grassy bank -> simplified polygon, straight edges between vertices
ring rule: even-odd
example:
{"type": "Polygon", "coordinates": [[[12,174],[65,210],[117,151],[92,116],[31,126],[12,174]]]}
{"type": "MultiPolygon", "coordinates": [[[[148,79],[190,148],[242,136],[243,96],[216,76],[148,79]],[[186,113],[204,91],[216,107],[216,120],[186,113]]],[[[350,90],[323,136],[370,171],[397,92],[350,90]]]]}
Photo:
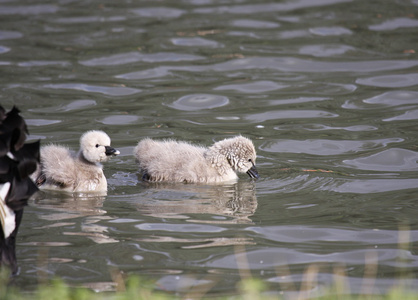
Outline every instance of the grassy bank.
{"type": "Polygon", "coordinates": [[[143,281],[137,277],[129,277],[126,281],[117,283],[118,287],[116,292],[103,292],[97,293],[89,289],[80,287],[71,287],[59,279],[55,279],[46,284],[40,284],[35,291],[29,292],[20,290],[15,286],[8,284],[8,278],[4,271],[1,276],[0,285],[0,300],[109,300],[152,300],[179,299],[206,299],[257,300],[285,299],[298,300],[306,299],[329,300],[414,300],[418,299],[418,293],[411,292],[401,287],[394,287],[387,293],[383,295],[366,295],[350,294],[349,289],[336,282],[334,286],[319,295],[314,292],[307,294],[306,292],[294,293],[293,296],[285,296],[272,295],[266,291],[264,283],[255,279],[244,280],[240,282],[236,288],[237,292],[235,296],[228,296],[214,297],[206,293],[194,292],[180,296],[176,296],[172,294],[154,290],[153,285],[148,282],[143,281]]]}

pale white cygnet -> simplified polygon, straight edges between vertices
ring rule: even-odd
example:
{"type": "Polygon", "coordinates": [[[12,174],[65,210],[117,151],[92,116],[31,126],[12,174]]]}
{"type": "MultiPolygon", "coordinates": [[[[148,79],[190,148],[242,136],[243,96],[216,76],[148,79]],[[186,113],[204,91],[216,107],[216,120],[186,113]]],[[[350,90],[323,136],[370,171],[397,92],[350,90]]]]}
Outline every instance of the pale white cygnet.
{"type": "Polygon", "coordinates": [[[41,155],[40,164],[32,178],[39,187],[45,189],[63,190],[69,192],[107,192],[107,181],[104,175],[101,163],[107,161],[110,157],[121,153],[110,146],[111,141],[108,135],[102,131],[92,130],[83,134],[80,139],[80,149],[77,154],[66,147],[51,144],[41,148],[41,155]]]}
{"type": "Polygon", "coordinates": [[[256,156],[256,152],[252,141],[247,138],[241,136],[238,136],[217,142],[208,148],[192,145],[186,142],[178,142],[173,140],[157,141],[147,138],[139,142],[132,152],[138,161],[144,180],[153,181],[179,182],[190,183],[216,183],[230,181],[238,179],[237,172],[246,173],[252,178],[258,178],[259,176],[255,166],[256,156]]]}

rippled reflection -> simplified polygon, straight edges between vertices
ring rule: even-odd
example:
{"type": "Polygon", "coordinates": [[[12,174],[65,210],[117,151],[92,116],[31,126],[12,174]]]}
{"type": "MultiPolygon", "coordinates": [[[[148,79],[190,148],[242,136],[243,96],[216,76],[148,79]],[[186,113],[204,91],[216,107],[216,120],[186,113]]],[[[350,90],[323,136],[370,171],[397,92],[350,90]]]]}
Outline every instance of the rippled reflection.
{"type": "Polygon", "coordinates": [[[39,216],[41,219],[54,222],[37,229],[44,229],[54,227],[71,227],[76,226],[78,218],[82,218],[81,231],[76,231],[62,232],[62,234],[67,235],[83,236],[88,238],[99,244],[117,242],[117,240],[110,238],[107,234],[108,229],[104,226],[96,224],[98,221],[113,219],[105,214],[108,213],[103,208],[103,203],[105,200],[105,196],[84,194],[80,193],[69,194],[56,192],[47,192],[39,192],[35,197],[35,205],[39,208],[48,212],[39,216]]]}
{"type": "MultiPolygon", "coordinates": [[[[254,182],[241,181],[235,184],[223,186],[219,185],[204,187],[189,185],[157,184],[151,183],[153,189],[158,188],[150,200],[142,199],[138,199],[137,209],[143,214],[161,218],[185,219],[189,222],[207,224],[221,224],[250,223],[252,222],[250,218],[255,212],[257,208],[257,201],[254,182]],[[162,200],[160,194],[159,189],[164,189],[164,193],[193,193],[192,199],[172,199],[162,200]]],[[[183,229],[174,229],[171,224],[161,225],[162,226],[159,230],[178,231],[188,230],[195,227],[185,224],[183,229]]],[[[150,224],[147,230],[158,230],[158,226],[150,224]]],[[[206,230],[206,225],[201,230],[206,230]]]]}

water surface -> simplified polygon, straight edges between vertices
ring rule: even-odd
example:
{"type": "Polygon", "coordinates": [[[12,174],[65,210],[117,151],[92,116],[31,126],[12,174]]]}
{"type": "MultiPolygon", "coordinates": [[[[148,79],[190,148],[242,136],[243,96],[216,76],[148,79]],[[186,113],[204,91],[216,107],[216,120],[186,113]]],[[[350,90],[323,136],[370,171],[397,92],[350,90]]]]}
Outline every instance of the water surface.
{"type": "Polygon", "coordinates": [[[353,291],[383,293],[394,284],[405,282],[416,288],[418,227],[417,218],[418,156],[416,122],[418,118],[418,78],[416,1],[303,0],[274,2],[197,0],[176,2],[168,1],[91,1],[25,2],[19,1],[0,3],[0,34],[1,104],[9,109],[15,103],[27,120],[32,139],[41,139],[43,144],[61,143],[77,150],[79,136],[86,130],[97,129],[105,130],[121,153],[104,166],[110,189],[106,197],[90,197],[45,193],[37,194],[26,209],[17,242],[17,253],[21,270],[15,284],[31,290],[42,278],[61,277],[71,285],[84,285],[98,291],[114,290],[113,273],[134,274],[155,281],[157,289],[179,294],[203,290],[212,295],[236,293],[235,285],[247,273],[266,282],[269,292],[292,294],[305,282],[304,273],[308,266],[318,266],[317,280],[305,292],[320,292],[332,284],[336,268],[341,268],[353,291]],[[141,181],[132,152],[137,141],[145,137],[178,139],[206,145],[238,133],[253,139],[258,155],[257,164],[261,178],[254,183],[244,174],[237,183],[213,186],[186,184],[149,184],[141,181]],[[373,280],[364,279],[369,265],[378,264],[373,280]]]}

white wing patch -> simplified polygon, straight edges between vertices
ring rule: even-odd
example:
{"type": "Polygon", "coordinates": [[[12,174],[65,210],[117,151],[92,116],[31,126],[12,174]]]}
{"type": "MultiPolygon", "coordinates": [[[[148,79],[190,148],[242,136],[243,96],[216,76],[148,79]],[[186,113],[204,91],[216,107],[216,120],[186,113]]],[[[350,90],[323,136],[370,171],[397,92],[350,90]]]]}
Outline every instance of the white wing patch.
{"type": "Polygon", "coordinates": [[[9,236],[14,230],[16,226],[15,219],[15,215],[14,211],[7,206],[6,203],[5,199],[9,191],[10,187],[10,184],[11,183],[7,182],[3,184],[0,184],[0,217],[1,223],[5,238],[8,238],[9,236]]]}

